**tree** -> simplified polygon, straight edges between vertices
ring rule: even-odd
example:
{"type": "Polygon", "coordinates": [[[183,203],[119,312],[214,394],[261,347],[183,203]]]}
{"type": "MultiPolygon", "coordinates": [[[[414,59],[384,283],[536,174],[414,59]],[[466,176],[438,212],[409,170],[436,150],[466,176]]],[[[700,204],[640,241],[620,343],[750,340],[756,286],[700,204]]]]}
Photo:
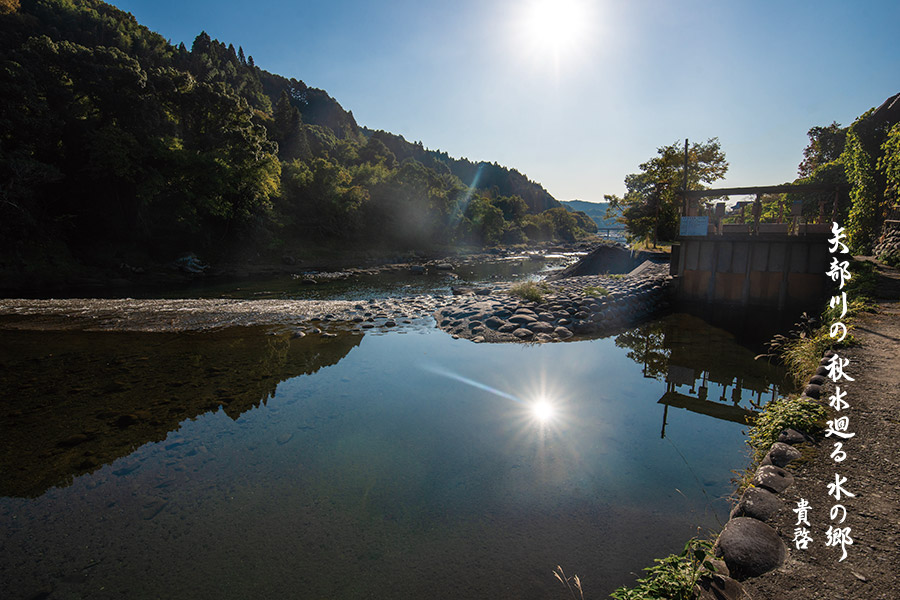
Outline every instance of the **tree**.
{"type": "Polygon", "coordinates": [[[307,158],[311,152],[303,129],[301,115],[298,109],[292,105],[287,91],[282,90],[280,97],[273,110],[273,121],[269,131],[269,138],[278,143],[278,155],[281,160],[288,161],[297,158],[307,158]]]}
{"type": "Polygon", "coordinates": [[[798,168],[798,175],[803,178],[811,176],[819,167],[839,159],[844,149],[848,128],[842,128],[836,121],[825,127],[816,126],[809,129],[808,134],[810,142],[803,152],[804,158],[798,168]]]}
{"type": "MultiPolygon", "coordinates": [[[[684,155],[683,146],[677,142],[657,149],[657,155],[639,166],[642,172],[627,175],[625,179],[626,192],[622,199],[614,195],[605,195],[608,204],[607,217],[612,216],[619,210],[622,214],[617,221],[624,223],[628,238],[646,240],[655,239],[674,240],[678,230],[679,209],[682,201],[681,189],[684,181],[684,155]]],[[[722,178],[727,171],[728,165],[717,138],[712,138],[703,143],[694,143],[689,147],[687,189],[707,189],[707,185],[722,178]]]]}

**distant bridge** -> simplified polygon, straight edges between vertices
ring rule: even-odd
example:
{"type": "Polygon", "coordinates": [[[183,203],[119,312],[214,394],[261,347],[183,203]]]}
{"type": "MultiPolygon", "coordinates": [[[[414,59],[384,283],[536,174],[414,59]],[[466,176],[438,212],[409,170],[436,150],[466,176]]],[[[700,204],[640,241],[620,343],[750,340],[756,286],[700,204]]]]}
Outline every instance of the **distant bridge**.
{"type": "Polygon", "coordinates": [[[610,232],[624,232],[626,228],[622,227],[598,227],[598,233],[601,231],[605,231],[606,233],[605,237],[608,238],[610,237],[610,232]]]}

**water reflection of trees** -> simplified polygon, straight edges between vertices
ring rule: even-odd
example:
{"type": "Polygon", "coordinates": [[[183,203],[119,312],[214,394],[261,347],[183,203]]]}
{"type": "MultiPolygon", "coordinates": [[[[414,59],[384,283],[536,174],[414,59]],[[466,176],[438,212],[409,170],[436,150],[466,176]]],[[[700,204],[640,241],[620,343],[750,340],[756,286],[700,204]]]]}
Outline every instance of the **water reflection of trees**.
{"type": "Polygon", "coordinates": [[[718,418],[743,423],[772,398],[782,393],[786,381],[784,371],[766,362],[754,360],[754,352],[739,344],[734,336],[726,330],[713,326],[696,317],[685,314],[675,314],[619,334],[615,341],[616,345],[627,350],[627,356],[642,366],[643,376],[666,382],[666,392],[659,401],[666,406],[664,423],[669,406],[684,408],[718,418]]]}
{"type": "Polygon", "coordinates": [[[128,454],[145,443],[163,440],[185,420],[220,409],[233,419],[271,398],[279,382],[337,363],[362,341],[359,335],[342,334],[332,338],[311,337],[293,338],[290,334],[270,335],[258,328],[242,328],[212,333],[178,334],[91,333],[79,332],[4,332],[4,343],[0,349],[0,389],[4,389],[4,400],[0,405],[0,496],[37,496],[52,486],[67,485],[77,475],[87,473],[128,454]]]}
{"type": "Polygon", "coordinates": [[[657,320],[617,335],[615,342],[616,346],[627,349],[627,356],[635,362],[643,365],[643,376],[660,380],[664,379],[668,367],[670,351],[665,344],[669,320],[657,320]]]}

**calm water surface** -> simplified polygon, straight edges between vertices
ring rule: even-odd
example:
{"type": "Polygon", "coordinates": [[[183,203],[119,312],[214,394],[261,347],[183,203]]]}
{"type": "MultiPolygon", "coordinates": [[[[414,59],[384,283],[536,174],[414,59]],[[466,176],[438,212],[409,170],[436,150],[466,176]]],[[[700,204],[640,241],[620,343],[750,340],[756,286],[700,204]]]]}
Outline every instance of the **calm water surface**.
{"type": "Polygon", "coordinates": [[[252,328],[191,335],[2,332],[0,427],[0,598],[565,598],[551,571],[557,565],[579,575],[589,596],[598,598],[633,579],[652,559],[680,549],[687,538],[726,521],[732,473],[747,462],[741,415],[767,400],[782,378],[725,332],[678,313],[608,339],[540,345],[478,345],[448,337],[427,321],[390,333],[292,339],[289,334],[252,328]],[[554,407],[551,419],[538,421],[531,407],[540,400],[554,407]]]}

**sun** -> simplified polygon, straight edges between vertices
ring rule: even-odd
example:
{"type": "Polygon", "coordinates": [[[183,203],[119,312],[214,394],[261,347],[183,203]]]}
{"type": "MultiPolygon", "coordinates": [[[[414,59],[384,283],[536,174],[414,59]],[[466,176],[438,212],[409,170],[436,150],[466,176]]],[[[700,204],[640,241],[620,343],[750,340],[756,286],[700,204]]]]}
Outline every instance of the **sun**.
{"type": "Polygon", "coordinates": [[[590,17],[590,12],[587,0],[532,0],[523,8],[521,29],[523,40],[533,51],[545,54],[547,58],[559,60],[581,47],[586,40],[590,17]]]}

